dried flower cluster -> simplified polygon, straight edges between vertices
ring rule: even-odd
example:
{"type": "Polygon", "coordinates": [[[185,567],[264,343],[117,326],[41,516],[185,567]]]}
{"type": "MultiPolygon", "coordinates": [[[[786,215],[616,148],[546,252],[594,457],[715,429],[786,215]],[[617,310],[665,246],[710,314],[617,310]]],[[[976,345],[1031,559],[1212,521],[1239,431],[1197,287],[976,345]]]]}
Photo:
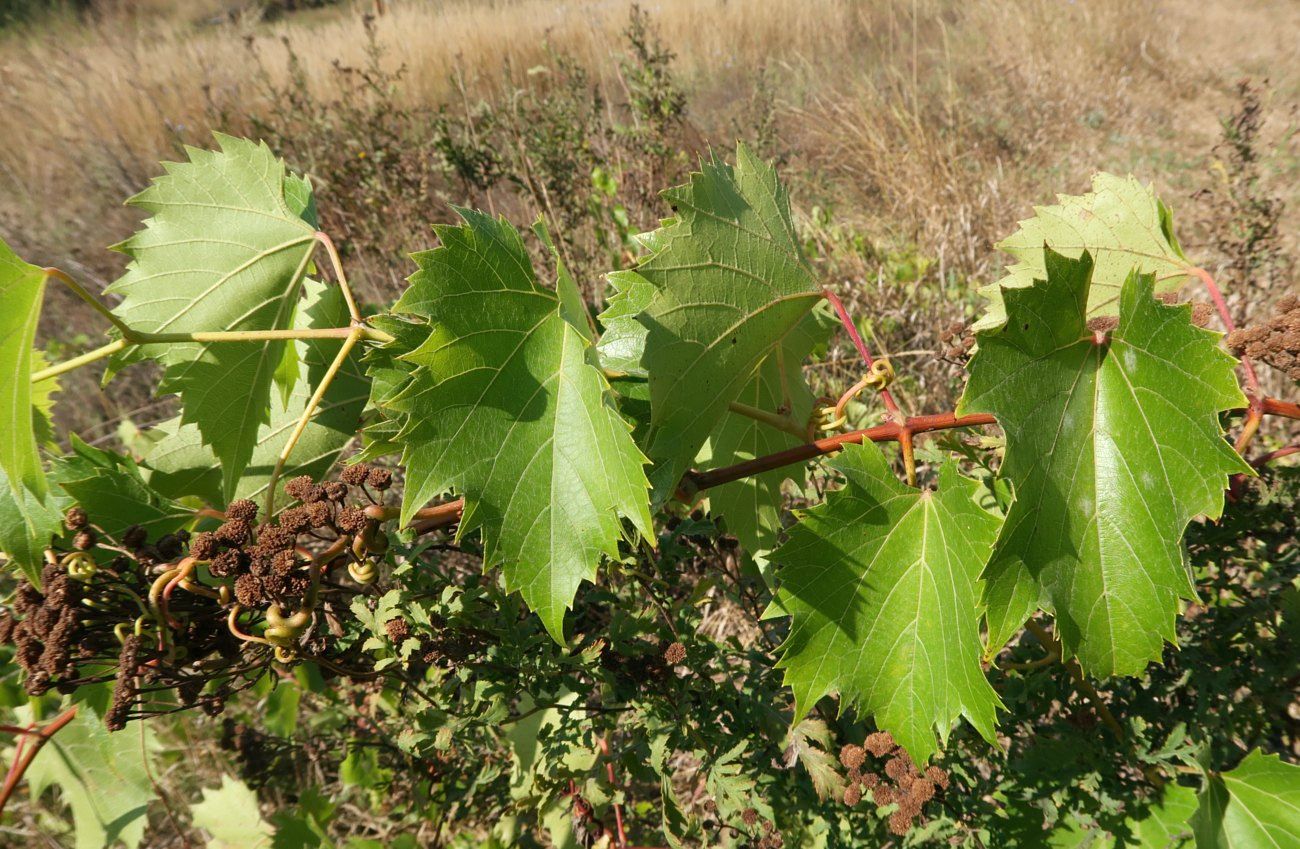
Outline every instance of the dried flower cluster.
{"type": "Polygon", "coordinates": [[[950,324],[943,329],[940,334],[940,341],[943,346],[940,358],[956,362],[965,362],[976,343],[974,335],[966,327],[964,323],[958,321],[950,324]]]}
{"type": "Polygon", "coordinates": [[[850,744],[841,748],[840,759],[847,771],[848,785],[843,796],[843,802],[852,808],[867,795],[878,806],[897,805],[889,819],[889,830],[899,836],[907,833],[927,802],[934,798],[937,792],[948,789],[949,773],[937,766],[930,766],[922,772],[907,754],[887,732],[876,732],[867,736],[863,745],[850,744]],[[868,764],[868,757],[885,761],[879,772],[864,769],[868,764]]]}
{"type": "Polygon", "coordinates": [[[1283,372],[1293,379],[1300,382],[1300,296],[1286,295],[1274,305],[1274,315],[1264,323],[1236,330],[1228,336],[1227,344],[1234,353],[1267,363],[1283,372]]]}
{"type": "Polygon", "coordinates": [[[258,506],[245,498],[230,503],[217,527],[192,535],[182,530],[150,540],[146,530],[135,525],[114,536],[93,525],[84,508],[72,507],[64,518],[73,540],[67,551],[51,546],[39,585],[21,581],[9,609],[0,610],[0,642],[13,645],[28,693],[39,695],[53,688],[66,694],[83,685],[116,681],[105,723],[112,730],[120,729],[131,719],[185,707],[199,707],[211,714],[220,713],[230,694],[257,681],[274,658],[286,662],[301,654],[321,655],[329,644],[313,631],[323,582],[331,577],[331,591],[350,591],[330,569],[352,571],[388,544],[379,523],[364,507],[346,503],[359,490],[372,508],[379,505],[373,494],[391,486],[391,472],[361,464],[345,469],[342,480],[318,484],[303,476],[287,483],[286,490],[298,503],[282,511],[275,521],[258,524],[258,506]]]}

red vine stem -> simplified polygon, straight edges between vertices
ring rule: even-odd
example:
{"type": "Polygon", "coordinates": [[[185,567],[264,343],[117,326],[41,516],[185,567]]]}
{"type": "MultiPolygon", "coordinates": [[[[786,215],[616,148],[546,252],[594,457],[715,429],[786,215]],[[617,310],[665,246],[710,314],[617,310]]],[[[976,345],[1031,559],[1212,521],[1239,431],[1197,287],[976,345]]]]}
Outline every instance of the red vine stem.
{"type": "MultiPolygon", "coordinates": [[[[869,370],[873,367],[875,361],[857,329],[855,324],[839,297],[828,288],[823,290],[824,297],[833,307],[846,331],[850,337],[869,370]]],[[[903,417],[897,404],[886,386],[879,390],[880,397],[891,417],[895,422],[902,421],[903,417]]]]}
{"type": "MultiPolygon", "coordinates": [[[[607,736],[602,736],[598,742],[602,754],[606,760],[607,777],[612,789],[616,791],[618,787],[618,783],[615,772],[607,736]]],[[[617,836],[617,849],[627,849],[627,840],[623,819],[622,806],[619,802],[614,807],[617,836]]]]}
{"type": "MultiPolygon", "coordinates": [[[[0,814],[4,810],[15,789],[33,760],[45,744],[64,727],[75,718],[78,708],[74,706],[67,709],[53,720],[38,730],[25,730],[24,734],[30,735],[31,744],[24,748],[20,746],[15,753],[15,759],[6,775],[3,787],[0,790],[0,814]]],[[[30,739],[24,736],[23,741],[30,739]]]]}
{"type": "MultiPolygon", "coordinates": [[[[1247,416],[1235,445],[1237,452],[1243,454],[1256,432],[1264,413],[1261,403],[1262,396],[1257,375],[1249,357],[1243,351],[1240,360],[1245,379],[1245,392],[1249,403],[1247,416]]],[[[1237,329],[1222,293],[1210,273],[1203,268],[1195,267],[1190,270],[1204,285],[1228,334],[1237,329]]]]}
{"type": "MultiPolygon", "coordinates": [[[[688,473],[678,491],[680,500],[691,501],[696,492],[785,466],[805,461],[840,450],[844,445],[877,442],[903,441],[928,432],[997,424],[996,419],[987,413],[961,416],[948,412],[944,413],[908,417],[901,423],[893,421],[865,429],[841,434],[817,440],[741,463],[708,471],[688,473]]],[[[419,509],[414,515],[411,527],[419,534],[453,525],[460,519],[463,503],[462,498],[419,509]]],[[[1261,415],[1275,415],[1292,419],[1300,419],[1300,404],[1265,397],[1257,402],[1261,415]]],[[[397,515],[396,508],[370,507],[365,511],[374,519],[391,519],[397,515]]]]}
{"type": "Polygon", "coordinates": [[[1251,465],[1258,469],[1278,459],[1296,454],[1300,454],[1300,444],[1293,444],[1267,453],[1251,461],[1251,465]]]}

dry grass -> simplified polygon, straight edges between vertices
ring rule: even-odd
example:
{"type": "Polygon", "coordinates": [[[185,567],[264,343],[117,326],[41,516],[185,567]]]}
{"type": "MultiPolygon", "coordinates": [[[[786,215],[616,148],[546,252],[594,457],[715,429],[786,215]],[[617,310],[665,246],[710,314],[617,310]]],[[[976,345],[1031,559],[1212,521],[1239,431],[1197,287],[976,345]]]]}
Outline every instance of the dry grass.
{"type": "MultiPolygon", "coordinates": [[[[647,6],[692,88],[695,119],[724,148],[727,122],[712,119],[749,90],[760,66],[775,72],[789,144],[801,162],[852,188],[834,194],[872,206],[868,212],[967,263],[1007,221],[1007,210],[1045,196],[1045,168],[1054,188],[1073,189],[1094,167],[1136,165],[1149,148],[1173,145],[1200,156],[1208,149],[1226,86],[1239,72],[1266,68],[1283,97],[1294,96],[1298,70],[1286,35],[1300,19],[1293,4],[1223,0],[1189,7],[1104,0],[1077,5],[1045,0],[1014,4],[996,2],[811,0],[779,10],[762,0],[662,0],[647,6]],[[1214,62],[1203,62],[1205,44],[1217,45],[1214,62]]],[[[137,190],[180,143],[204,144],[214,124],[232,125],[279,108],[258,84],[249,44],[268,57],[273,74],[285,74],[278,42],[285,39],[302,59],[314,97],[327,98],[331,63],[362,64],[364,4],[263,25],[249,15],[222,26],[199,26],[177,15],[117,17],[0,43],[0,103],[9,129],[0,140],[0,172],[4,179],[3,219],[8,236],[76,258],[79,251],[49,240],[100,236],[103,206],[137,190]]],[[[499,90],[508,71],[545,63],[547,45],[575,56],[617,97],[620,82],[615,58],[628,4],[611,0],[423,3],[390,1],[376,26],[386,62],[407,68],[399,97],[413,104],[444,103],[462,96],[452,81],[467,79],[473,96],[499,90]]],[[[206,20],[219,3],[204,2],[192,14],[206,20]]],[[[115,238],[130,223],[112,216],[115,238]]],[[[144,6],[178,8],[155,0],[144,6]]]]}
{"type": "MultiPolygon", "coordinates": [[[[1201,2],[934,0],[813,0],[779,5],[766,0],[658,0],[643,4],[676,57],[674,69],[687,88],[694,147],[730,148],[734,135],[753,132],[748,109],[759,77],[775,91],[766,116],[777,128],[775,147],[803,212],[816,204],[834,215],[811,222],[810,235],[837,258],[827,273],[858,289],[860,304],[914,330],[894,340],[901,347],[924,347],[939,319],[933,299],[914,296],[927,277],[942,299],[947,283],[991,276],[1000,262],[990,246],[1037,202],[1084,189],[1093,169],[1132,171],[1155,182],[1176,208],[1187,245],[1205,245],[1216,214],[1192,199],[1210,180],[1218,117],[1230,108],[1234,80],[1247,73],[1272,80],[1270,137],[1280,139],[1291,126],[1300,83],[1292,35],[1300,28],[1300,8],[1284,0],[1208,0],[1201,2]],[[922,269],[905,297],[889,290],[891,250],[914,252],[922,269]]],[[[135,214],[119,206],[185,144],[207,144],[213,128],[248,133],[257,119],[287,108],[266,87],[290,82],[285,56],[298,55],[310,102],[328,103],[339,78],[333,66],[365,63],[364,17],[374,0],[263,21],[250,13],[203,24],[235,0],[138,0],[91,23],[63,22],[0,39],[0,234],[37,262],[58,264],[100,285],[116,275],[121,260],[101,250],[135,227],[135,214]]],[[[472,101],[505,99],[531,67],[548,64],[554,50],[573,56],[611,103],[627,97],[619,63],[629,4],[623,0],[451,0],[439,3],[388,0],[374,30],[384,64],[406,69],[392,97],[413,108],[471,108],[472,101]]],[[[414,197],[395,217],[404,232],[393,244],[423,244],[426,223],[446,217],[445,205],[414,197]]],[[[1284,150],[1266,188],[1294,197],[1296,158],[1284,150]]],[[[660,209],[634,207],[633,229],[651,226],[660,209]]],[[[58,327],[96,327],[69,305],[58,327]]],[[[1296,203],[1284,219],[1284,247],[1294,249],[1296,203]]],[[[361,247],[358,277],[377,266],[361,247]]]]}

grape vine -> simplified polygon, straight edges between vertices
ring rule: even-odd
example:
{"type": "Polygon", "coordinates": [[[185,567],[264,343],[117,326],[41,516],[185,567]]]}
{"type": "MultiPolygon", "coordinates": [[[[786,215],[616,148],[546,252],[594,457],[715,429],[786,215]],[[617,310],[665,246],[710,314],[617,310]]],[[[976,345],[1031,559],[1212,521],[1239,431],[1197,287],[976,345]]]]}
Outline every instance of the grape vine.
{"type": "MultiPolygon", "coordinates": [[[[916,835],[973,780],[938,765],[966,722],[991,751],[1005,747],[1008,682],[1021,672],[1058,665],[1117,740],[1134,732],[1093,683],[1145,676],[1179,638],[1180,616],[1202,597],[1184,540],[1222,517],[1260,471],[1290,455],[1300,404],[1264,394],[1256,361],[1294,381],[1300,354],[1295,296],[1283,297],[1268,322],[1238,330],[1213,277],[1185,256],[1168,208],[1134,177],[1096,176],[1092,192],[1039,209],[1001,247],[1015,258],[968,338],[959,326],[944,333],[969,375],[955,410],[909,411],[890,387],[906,378],[870,350],[850,310],[810,262],[777,171],[740,145],[733,166],[715,158],[664,197],[672,215],[638,241],[636,265],[611,272],[604,312],[590,309],[539,220],[536,251],[506,219],[464,209],[457,224],[438,225],[402,296],[386,309],[359,303],[333,241],[317,227],[312,187],[263,145],[219,135],[216,151],[194,150],[130,202],[150,217],[119,249],[130,262],[101,298],[61,270],[26,263],[0,241],[0,476],[0,540],[13,584],[0,633],[32,705],[0,797],[1,812],[42,748],[67,726],[88,737],[178,710],[220,715],[242,694],[304,669],[350,685],[397,688],[428,713],[395,749],[440,773],[428,756],[458,734],[588,735],[548,772],[511,737],[510,793],[553,836],[612,814],[605,839],[626,848],[630,833],[740,845],[826,845],[742,776],[744,741],[699,759],[713,810],[695,823],[681,810],[670,720],[637,703],[639,687],[678,688],[679,698],[755,713],[809,779],[811,798],[860,811],[868,798],[889,834],[916,835]],[[160,365],[159,394],[178,396],[180,413],[122,454],[56,431],[54,412],[62,374],[104,362],[106,380],[143,359],[160,365]],[[765,694],[743,707],[715,686],[731,676],[724,651],[706,661],[687,629],[710,581],[734,581],[752,638],[728,651],[766,658],[739,679],[765,694]],[[46,288],[64,285],[108,322],[109,342],[56,364],[34,346],[46,288]],[[804,365],[841,330],[862,360],[861,378],[819,399],[804,365]],[[720,545],[736,573],[685,580],[697,536],[720,545]],[[640,723],[625,744],[641,754],[622,779],[603,716],[626,712],[640,723]],[[658,777],[657,823],[634,805],[632,786],[647,768],[658,777]],[[635,605],[671,631],[670,644],[643,639],[622,605],[635,605]],[[846,431],[853,404],[879,410],[881,421],[846,431]],[[1047,653],[1030,661],[1009,660],[1025,633],[1047,653]],[[482,557],[470,565],[429,560],[438,551],[482,557]],[[1266,419],[1281,443],[1253,451],[1266,419]],[[925,437],[983,429],[979,443],[925,437]],[[64,712],[41,725],[36,714],[57,703],[64,712]]],[[[1122,846],[1300,846],[1300,768],[1256,747],[1230,765],[1178,746],[1145,765],[1122,846]]],[[[74,805],[79,836],[139,843],[139,830],[110,830],[110,805],[74,805]]],[[[960,819],[953,841],[989,832],[990,823],[960,819]]]]}

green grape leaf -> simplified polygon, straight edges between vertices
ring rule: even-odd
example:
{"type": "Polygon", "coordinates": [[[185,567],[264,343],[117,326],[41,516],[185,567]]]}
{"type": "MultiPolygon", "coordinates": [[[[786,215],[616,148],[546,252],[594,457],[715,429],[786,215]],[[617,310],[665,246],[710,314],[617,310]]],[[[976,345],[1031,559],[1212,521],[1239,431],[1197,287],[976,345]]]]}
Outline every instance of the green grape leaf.
{"type": "Polygon", "coordinates": [[[52,539],[62,531],[63,512],[72,501],[57,488],[52,488],[43,501],[24,487],[12,488],[4,471],[0,468],[0,553],[4,556],[6,566],[17,566],[28,580],[36,585],[40,586],[40,574],[45,563],[43,552],[52,539]]]}
{"type": "Polygon", "coordinates": [[[663,193],[677,213],[649,243],[658,248],[641,262],[635,271],[655,288],[654,298],[636,318],[647,330],[641,365],[649,376],[652,415],[647,452],[654,464],[650,477],[657,501],[669,498],[730,403],[738,397],[762,361],[800,321],[821,297],[817,279],[802,253],[792,222],[787,194],[773,170],[740,145],[735,168],[716,160],[704,164],[687,184],[663,193]]]}
{"type": "Polygon", "coordinates": [[[978,576],[996,537],[999,519],[976,504],[981,484],[961,476],[951,462],[941,466],[937,491],[919,491],[899,481],[876,446],[849,445],[829,465],[845,477],[845,486],[803,514],[789,532],[789,540],[772,554],[778,577],[777,603],[793,619],[778,662],[794,692],[796,719],[804,716],[822,696],[838,691],[842,708],[873,715],[878,726],[890,732],[919,764],[936,750],[935,726],[945,742],[952,723],[963,714],[987,741],[993,742],[998,697],[984,677],[980,663],[978,576]]]}
{"type": "Polygon", "coordinates": [[[257,796],[244,782],[223,774],[220,788],[202,790],[202,800],[191,807],[193,825],[209,833],[208,849],[270,849],[275,835],[275,828],[260,816],[257,796]]]}
{"type": "MultiPolygon", "coordinates": [[[[371,388],[356,347],[332,380],[306,429],[299,439],[281,477],[283,482],[301,474],[321,479],[332,467],[347,444],[354,439],[371,388]]],[[[234,492],[234,497],[256,499],[265,493],[278,457],[316,388],[344,342],[337,339],[298,340],[293,346],[306,373],[295,386],[286,401],[272,399],[270,421],[259,426],[254,449],[234,492]]],[[[149,484],[167,497],[197,496],[214,505],[225,505],[219,463],[210,446],[203,445],[197,424],[183,424],[178,416],[149,431],[158,437],[143,458],[149,484]]],[[[345,326],[349,318],[341,289],[312,279],[303,282],[304,298],[297,311],[296,328],[303,329],[345,326]]]]}
{"type": "Polygon", "coordinates": [[[1300,766],[1282,762],[1277,755],[1266,755],[1255,749],[1235,769],[1209,778],[1201,794],[1199,806],[1192,820],[1197,849],[1295,849],[1300,846],[1300,766]]]}
{"type": "Polygon", "coordinates": [[[1197,795],[1195,789],[1168,783],[1158,795],[1141,800],[1131,799],[1125,802],[1126,815],[1122,820],[1115,815],[1105,816],[1100,824],[1090,817],[1065,812],[1050,830],[1045,823],[1046,812],[1036,804],[1020,804],[1009,811],[1006,819],[999,817],[992,821],[990,845],[1015,847],[1019,849],[1186,849],[1191,846],[1192,833],[1189,821],[1197,807],[1197,795]]]}
{"type": "Polygon", "coordinates": [[[608,370],[644,378],[647,374],[642,362],[645,349],[647,329],[637,318],[650,304],[656,293],[655,285],[635,271],[626,270],[607,273],[607,278],[614,290],[607,303],[606,308],[598,317],[604,329],[596,346],[602,366],[608,370]]]}
{"type": "MultiPolygon", "coordinates": [[[[55,403],[54,395],[60,391],[60,383],[57,375],[31,383],[32,423],[33,433],[38,444],[48,447],[58,445],[54,429],[53,414],[55,403]]],[[[50,364],[43,351],[33,350],[31,364],[33,373],[43,370],[50,364]]]]}
{"type": "Polygon", "coordinates": [[[120,842],[133,849],[140,844],[147,822],[147,806],[155,797],[145,758],[155,745],[152,732],[143,723],[129,732],[111,734],[88,704],[82,702],[75,719],[54,735],[33,760],[26,773],[32,799],[37,799],[51,786],[58,787],[73,816],[76,849],[100,849],[120,842]]]}
{"type": "Polygon", "coordinates": [[[47,276],[44,270],[19,259],[4,241],[0,239],[0,301],[5,307],[0,313],[0,469],[4,472],[14,498],[21,499],[20,488],[25,488],[42,500],[48,490],[33,425],[33,348],[47,276]]]}
{"type": "Polygon", "coordinates": [[[831,752],[832,744],[829,730],[823,720],[807,717],[791,725],[784,744],[783,762],[788,769],[799,763],[807,772],[815,793],[823,801],[841,799],[845,786],[845,781],[841,775],[838,760],[831,752]]]}
{"type": "Polygon", "coordinates": [[[652,535],[644,463],[598,366],[591,343],[564,317],[560,296],[538,283],[520,236],[507,222],[462,209],[463,226],[436,227],[441,247],[416,256],[419,270],[393,310],[429,320],[421,346],[400,356],[415,367],[403,389],[382,403],[387,414],[399,418],[407,477],[402,509],[402,522],[430,500],[453,489],[465,498],[460,534],[482,527],[487,564],[503,564],[506,587],[520,592],[556,640],[563,641],[563,617],[583,580],[594,580],[601,556],[616,556],[624,518],[630,520],[644,537],[652,535]]]}
{"type": "Polygon", "coordinates": [[[146,529],[151,539],[175,531],[192,521],[194,511],[160,494],[145,481],[137,464],[131,458],[87,445],[73,434],[71,438],[72,453],[54,461],[52,476],[62,489],[87,511],[92,523],[111,536],[119,536],[128,526],[139,525],[146,529]]]}
{"type": "Polygon", "coordinates": [[[989,302],[984,316],[973,327],[978,331],[1001,325],[1006,317],[1003,295],[1005,289],[1030,287],[1047,272],[1042,259],[1044,245],[1061,254],[1077,259],[1086,250],[1095,261],[1094,278],[1087,302],[1088,317],[1117,314],[1121,287],[1132,270],[1155,276],[1157,293],[1180,289],[1194,266],[1185,256],[1174,233],[1171,213],[1150,187],[1132,176],[1122,177],[1104,172],[1093,175],[1091,192],[1078,196],[1059,195],[1056,205],[1035,208],[1035,217],[1021,221],[1018,231],[996,246],[1016,258],[1002,279],[980,289],[989,302]]]}
{"type": "Polygon", "coordinates": [[[1125,826],[1128,836],[1118,835],[1115,843],[1116,849],[1176,849],[1189,845],[1192,832],[1189,822],[1196,808],[1197,801],[1195,789],[1175,784],[1166,785],[1158,800],[1139,807],[1125,819],[1125,826]]]}
{"type": "MultiPolygon", "coordinates": [[[[794,422],[809,421],[816,400],[802,373],[802,365],[814,347],[825,339],[829,326],[814,312],[806,316],[765,359],[736,400],[752,407],[769,412],[785,411],[794,422]]],[[[781,528],[782,488],[786,480],[802,472],[802,466],[788,466],[748,477],[710,489],[708,495],[710,514],[725,517],[727,530],[734,534],[752,555],[772,549],[781,528]]],[[[805,442],[792,434],[728,409],[716,426],[698,460],[700,468],[716,468],[739,463],[796,446],[805,442]]]]}
{"type": "Polygon", "coordinates": [[[1152,276],[1133,274],[1123,286],[1118,325],[1101,344],[1086,324],[1093,265],[1087,253],[1075,260],[1047,251],[1045,280],[1030,288],[1005,291],[1008,317],[1004,327],[979,334],[979,350],[968,365],[969,380],[957,413],[994,413],[1006,434],[1007,452],[1000,474],[1013,485],[1015,496],[984,577],[991,655],[1040,607],[1053,613],[1064,646],[1092,675],[1136,674],[1160,655],[1165,640],[1174,640],[1178,599],[1195,597],[1179,541],[1189,521],[1197,515],[1219,516],[1228,474],[1251,471],[1223,438],[1218,412],[1246,405],[1233,375],[1233,360],[1215,345],[1219,335],[1192,325],[1189,305],[1167,306],[1154,299],[1152,276]]]}
{"type": "MultiPolygon", "coordinates": [[[[142,230],[117,247],[132,258],[125,275],[108,289],[124,298],[113,311],[134,330],[152,333],[289,329],[315,243],[315,231],[286,200],[287,170],[264,144],[217,135],[220,151],[188,149],[189,162],[166,164],[167,173],[129,202],[151,213],[142,230]]],[[[130,355],[155,357],[165,366],[158,392],[179,394],[183,402],[182,422],[193,423],[220,462],[223,495],[232,496],[255,447],[260,427],[269,420],[272,381],[283,361],[284,341],[258,342],[178,342],[149,344],[130,355]]]]}

